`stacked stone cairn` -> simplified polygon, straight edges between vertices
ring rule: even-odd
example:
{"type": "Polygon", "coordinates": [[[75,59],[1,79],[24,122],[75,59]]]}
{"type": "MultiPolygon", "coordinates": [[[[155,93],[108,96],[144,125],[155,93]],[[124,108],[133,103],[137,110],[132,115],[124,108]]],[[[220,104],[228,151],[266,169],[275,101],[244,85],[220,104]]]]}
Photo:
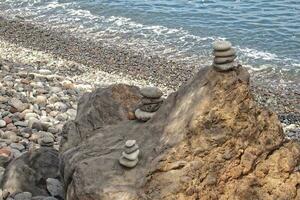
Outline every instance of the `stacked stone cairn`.
{"type": "Polygon", "coordinates": [[[125,144],[125,149],[122,153],[122,155],[119,160],[119,163],[123,166],[129,168],[134,168],[137,164],[139,160],[138,157],[140,152],[139,147],[136,143],[136,140],[127,140],[125,144]]]}
{"type": "Polygon", "coordinates": [[[141,104],[135,112],[135,115],[138,120],[141,121],[145,122],[152,118],[157,110],[158,110],[163,102],[163,98],[162,97],[163,93],[162,92],[159,88],[153,87],[145,87],[140,90],[141,94],[143,97],[141,101],[141,104]]]}
{"type": "Polygon", "coordinates": [[[236,57],[236,53],[234,49],[233,50],[232,45],[230,42],[226,41],[217,41],[213,43],[213,48],[214,50],[213,55],[215,56],[214,60],[213,65],[218,71],[227,71],[232,69],[236,67],[237,65],[238,64],[234,61],[236,57]]]}
{"type": "Polygon", "coordinates": [[[50,137],[41,137],[43,138],[39,139],[38,144],[39,142],[40,146],[45,147],[53,147],[54,143],[54,139],[50,137]]]}

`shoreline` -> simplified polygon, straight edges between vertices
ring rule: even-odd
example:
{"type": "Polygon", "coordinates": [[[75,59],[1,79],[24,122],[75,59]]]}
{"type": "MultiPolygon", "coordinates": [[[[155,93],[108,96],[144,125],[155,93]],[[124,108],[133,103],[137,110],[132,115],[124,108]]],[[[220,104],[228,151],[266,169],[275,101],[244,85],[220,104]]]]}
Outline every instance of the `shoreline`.
{"type": "MultiPolygon", "coordinates": [[[[138,52],[134,52],[130,50],[107,46],[103,43],[77,38],[64,31],[58,32],[48,27],[42,27],[39,25],[19,20],[9,20],[0,16],[0,59],[22,64],[32,65],[38,67],[42,66],[48,68],[61,75],[72,77],[76,81],[80,81],[84,80],[92,85],[93,88],[119,82],[140,86],[153,85],[161,88],[167,94],[174,91],[182,84],[189,80],[198,70],[194,67],[185,67],[182,63],[178,63],[158,57],[149,57],[138,52]]],[[[265,78],[269,75],[258,72],[251,72],[251,85],[255,98],[259,104],[268,108],[277,113],[281,121],[286,125],[295,124],[300,128],[300,93],[297,93],[297,89],[284,84],[279,83],[268,85],[264,85],[265,78]]]]}

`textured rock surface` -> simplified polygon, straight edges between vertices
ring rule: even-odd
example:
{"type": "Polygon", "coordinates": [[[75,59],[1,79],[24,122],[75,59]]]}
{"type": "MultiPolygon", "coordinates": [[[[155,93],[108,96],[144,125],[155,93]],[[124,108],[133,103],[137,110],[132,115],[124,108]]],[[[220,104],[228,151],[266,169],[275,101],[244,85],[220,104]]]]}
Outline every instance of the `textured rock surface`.
{"type": "MultiPolygon", "coordinates": [[[[112,108],[102,107],[94,112],[99,112],[113,120],[102,121],[101,125],[94,128],[82,128],[80,142],[67,144],[68,148],[62,148],[61,173],[66,186],[67,200],[106,200],[110,199],[135,200],[148,199],[183,200],[206,199],[300,199],[300,174],[299,170],[300,158],[300,143],[285,140],[281,126],[275,114],[257,106],[252,97],[249,90],[249,75],[246,70],[240,67],[228,72],[217,72],[212,67],[201,70],[187,85],[180,88],[178,92],[171,94],[151,120],[144,123],[122,120],[116,117],[110,118],[112,108]],[[138,165],[132,169],[125,169],[118,165],[118,159],[123,149],[124,142],[133,137],[139,145],[142,154],[138,165]]],[[[108,97],[97,91],[88,96],[98,95],[97,102],[100,106],[108,97]]],[[[88,105],[96,99],[83,98],[79,106],[88,105]]],[[[65,129],[65,137],[73,137],[73,129],[65,129]]],[[[79,116],[83,116],[84,110],[79,110],[79,116]]],[[[64,139],[62,146],[69,142],[64,139]]],[[[79,123],[78,115],[74,123],[79,123]]]]}
{"type": "Polygon", "coordinates": [[[103,89],[99,89],[92,93],[87,93],[79,99],[77,115],[75,121],[70,121],[64,126],[63,133],[62,143],[61,147],[63,151],[80,143],[84,140],[90,137],[94,130],[104,127],[106,125],[110,125],[118,123],[120,121],[127,120],[130,118],[128,114],[136,109],[137,105],[141,98],[139,88],[132,86],[129,87],[125,85],[119,84],[103,89]]]}
{"type": "Polygon", "coordinates": [[[58,177],[59,173],[58,166],[59,168],[59,162],[58,153],[56,149],[50,148],[41,148],[36,150],[27,152],[11,162],[6,169],[1,185],[2,189],[11,194],[15,194],[20,192],[27,191],[31,193],[35,196],[40,195],[49,196],[46,188],[46,182],[47,178],[54,178],[58,177]]]}

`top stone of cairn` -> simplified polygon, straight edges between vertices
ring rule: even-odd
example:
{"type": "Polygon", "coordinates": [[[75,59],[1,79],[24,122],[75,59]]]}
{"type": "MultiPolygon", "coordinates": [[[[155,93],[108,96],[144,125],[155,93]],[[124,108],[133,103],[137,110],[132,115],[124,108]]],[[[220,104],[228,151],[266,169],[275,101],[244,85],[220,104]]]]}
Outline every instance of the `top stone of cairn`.
{"type": "Polygon", "coordinates": [[[159,88],[153,87],[145,87],[140,90],[140,91],[143,97],[156,99],[160,98],[163,94],[163,93],[159,88]]]}
{"type": "Polygon", "coordinates": [[[129,148],[134,146],[136,144],[136,140],[127,140],[125,144],[125,147],[129,148]]]}
{"type": "Polygon", "coordinates": [[[226,41],[222,41],[218,40],[220,41],[215,41],[213,44],[213,49],[216,51],[225,51],[231,49],[232,45],[230,42],[226,41]]]}

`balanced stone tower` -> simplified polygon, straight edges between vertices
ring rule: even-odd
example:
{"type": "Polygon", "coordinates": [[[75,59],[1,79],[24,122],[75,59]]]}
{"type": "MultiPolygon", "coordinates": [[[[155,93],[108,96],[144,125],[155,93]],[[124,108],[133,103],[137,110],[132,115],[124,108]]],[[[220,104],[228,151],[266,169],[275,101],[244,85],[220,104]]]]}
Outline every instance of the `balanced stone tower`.
{"type": "Polygon", "coordinates": [[[53,147],[54,143],[54,139],[51,137],[42,137],[42,138],[38,140],[38,143],[41,145],[39,146],[46,147],[53,147]]]}
{"type": "Polygon", "coordinates": [[[138,161],[138,156],[140,152],[139,147],[136,143],[136,140],[127,140],[125,144],[125,149],[122,153],[122,155],[119,160],[119,163],[123,166],[127,167],[128,168],[132,168],[136,166],[139,160],[138,161]]]}
{"type": "Polygon", "coordinates": [[[141,104],[135,112],[135,115],[138,120],[145,122],[152,118],[155,113],[160,107],[163,101],[163,98],[161,98],[163,94],[161,90],[159,88],[153,87],[145,87],[140,90],[141,94],[143,97],[141,101],[141,104]]]}
{"type": "Polygon", "coordinates": [[[215,56],[214,60],[213,65],[218,71],[225,71],[230,70],[236,67],[237,65],[238,64],[234,61],[236,57],[236,53],[234,49],[233,50],[232,45],[230,42],[226,41],[217,41],[213,43],[213,48],[214,50],[213,55],[215,56]]]}

